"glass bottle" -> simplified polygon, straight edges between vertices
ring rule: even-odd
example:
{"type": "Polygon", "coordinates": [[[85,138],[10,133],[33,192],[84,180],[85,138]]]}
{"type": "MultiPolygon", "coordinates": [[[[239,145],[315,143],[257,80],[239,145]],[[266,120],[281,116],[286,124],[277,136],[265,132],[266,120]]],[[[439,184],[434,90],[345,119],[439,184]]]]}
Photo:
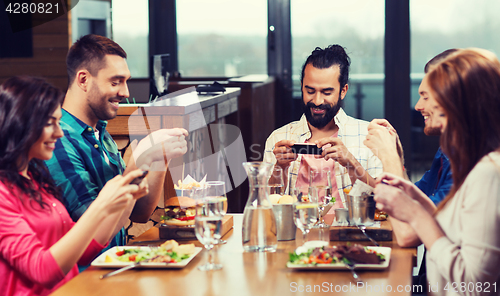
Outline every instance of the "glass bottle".
{"type": "Polygon", "coordinates": [[[277,237],[276,222],[269,196],[269,187],[268,182],[273,164],[264,162],[245,162],[243,165],[249,178],[249,196],[244,211],[242,233],[242,239],[243,247],[246,252],[275,252],[277,247],[277,237]]]}

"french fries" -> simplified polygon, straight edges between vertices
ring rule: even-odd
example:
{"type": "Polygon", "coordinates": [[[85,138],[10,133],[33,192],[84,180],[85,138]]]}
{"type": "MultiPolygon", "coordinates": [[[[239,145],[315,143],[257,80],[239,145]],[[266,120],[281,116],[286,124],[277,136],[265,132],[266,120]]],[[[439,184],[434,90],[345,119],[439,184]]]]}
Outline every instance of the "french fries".
{"type": "Polygon", "coordinates": [[[179,179],[178,184],[174,184],[174,188],[180,190],[187,190],[195,188],[200,188],[201,186],[199,182],[191,182],[187,184],[183,184],[179,179]]]}

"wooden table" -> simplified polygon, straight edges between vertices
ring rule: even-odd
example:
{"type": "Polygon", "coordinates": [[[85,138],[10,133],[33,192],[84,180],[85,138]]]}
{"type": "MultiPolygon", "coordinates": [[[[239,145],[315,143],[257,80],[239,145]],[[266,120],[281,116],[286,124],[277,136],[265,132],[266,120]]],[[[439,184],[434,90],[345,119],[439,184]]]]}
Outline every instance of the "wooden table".
{"type": "MultiPolygon", "coordinates": [[[[393,248],[389,267],[385,270],[373,271],[357,271],[366,286],[358,288],[349,271],[293,271],[286,268],[288,253],[294,250],[300,243],[300,239],[293,241],[279,241],[277,253],[243,253],[241,236],[242,214],[236,214],[234,218],[234,229],[224,236],[228,243],[218,247],[216,261],[223,264],[223,270],[206,272],[197,270],[197,266],[207,261],[205,249],[183,269],[178,270],[158,269],[144,269],[130,270],[118,275],[102,280],[98,279],[100,275],[107,273],[111,270],[90,267],[51,295],[117,295],[121,296],[136,295],[154,296],[159,295],[259,295],[313,295],[317,294],[354,295],[411,295],[411,279],[415,250],[411,248],[404,249],[397,246],[396,241],[380,243],[393,248]],[[401,292],[395,292],[398,288],[401,292]],[[393,292],[389,293],[390,288],[393,292]]],[[[136,239],[134,245],[147,245],[149,240],[158,240],[158,228],[152,228],[136,239]]],[[[334,244],[345,242],[330,242],[334,244]]]]}

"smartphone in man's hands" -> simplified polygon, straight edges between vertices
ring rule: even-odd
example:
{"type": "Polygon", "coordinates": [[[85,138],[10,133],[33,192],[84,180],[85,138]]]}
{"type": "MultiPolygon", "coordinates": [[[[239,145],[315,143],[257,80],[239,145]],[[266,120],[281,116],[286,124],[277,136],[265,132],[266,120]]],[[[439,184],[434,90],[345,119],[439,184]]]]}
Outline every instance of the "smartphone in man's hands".
{"type": "Polygon", "coordinates": [[[300,144],[295,144],[291,146],[292,152],[296,154],[306,154],[321,155],[323,151],[322,148],[317,147],[317,145],[315,144],[308,144],[302,143],[300,144]]]}
{"type": "Polygon", "coordinates": [[[134,184],[139,185],[146,176],[147,175],[149,171],[145,170],[142,173],[142,175],[133,179],[130,183],[130,184],[134,184]]]}

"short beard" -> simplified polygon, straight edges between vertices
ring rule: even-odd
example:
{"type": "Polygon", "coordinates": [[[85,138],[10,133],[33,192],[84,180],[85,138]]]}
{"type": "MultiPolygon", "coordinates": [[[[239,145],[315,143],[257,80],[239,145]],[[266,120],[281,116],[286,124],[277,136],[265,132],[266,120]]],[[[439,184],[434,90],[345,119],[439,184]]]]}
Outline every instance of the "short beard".
{"type": "Polygon", "coordinates": [[[324,127],[331,122],[342,106],[342,101],[339,93],[339,98],[336,105],[332,105],[326,104],[322,104],[318,106],[309,101],[306,105],[302,99],[303,105],[303,111],[305,115],[308,122],[314,127],[320,129],[324,127]],[[326,110],[325,115],[313,115],[311,109],[312,108],[317,108],[326,110]]]}
{"type": "Polygon", "coordinates": [[[424,131],[425,135],[430,136],[441,136],[442,133],[441,132],[440,128],[426,127],[424,127],[424,131]]]}

